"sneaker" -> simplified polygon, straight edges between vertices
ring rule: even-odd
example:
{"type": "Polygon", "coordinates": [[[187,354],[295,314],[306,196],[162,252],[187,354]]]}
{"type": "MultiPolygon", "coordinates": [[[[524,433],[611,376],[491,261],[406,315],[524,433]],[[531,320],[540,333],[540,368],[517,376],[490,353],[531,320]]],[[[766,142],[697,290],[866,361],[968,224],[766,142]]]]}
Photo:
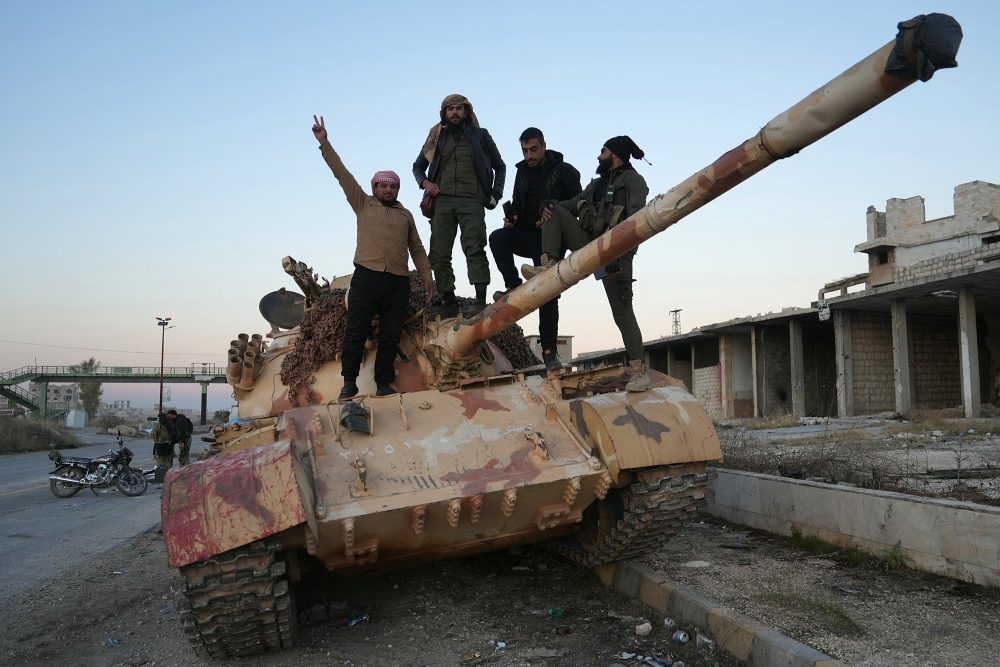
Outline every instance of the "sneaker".
{"type": "Polygon", "coordinates": [[[550,371],[563,369],[565,366],[555,350],[549,351],[543,350],[543,360],[546,370],[550,371]]]}
{"type": "Polygon", "coordinates": [[[555,260],[548,259],[546,255],[542,255],[542,261],[540,265],[536,266],[532,264],[524,264],[521,268],[521,274],[525,279],[529,279],[550,268],[556,264],[555,260]]]}
{"type": "Polygon", "coordinates": [[[625,389],[630,392],[642,392],[650,389],[652,385],[650,375],[649,377],[645,363],[641,360],[632,360],[629,365],[631,372],[631,376],[626,384],[625,389]]]}
{"type": "Polygon", "coordinates": [[[338,400],[343,400],[351,398],[357,395],[359,391],[359,389],[355,381],[346,379],[344,385],[339,395],[338,400]]]}
{"type": "Polygon", "coordinates": [[[376,392],[376,396],[386,396],[393,395],[397,393],[395,389],[389,384],[378,384],[376,392]]]}

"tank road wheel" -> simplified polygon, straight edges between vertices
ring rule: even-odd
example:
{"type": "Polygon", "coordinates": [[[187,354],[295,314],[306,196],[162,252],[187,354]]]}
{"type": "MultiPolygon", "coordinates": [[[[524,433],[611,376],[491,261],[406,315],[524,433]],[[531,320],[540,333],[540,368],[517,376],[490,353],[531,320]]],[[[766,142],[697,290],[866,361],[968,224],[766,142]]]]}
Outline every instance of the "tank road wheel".
{"type": "Polygon", "coordinates": [[[636,480],[627,487],[610,489],[605,499],[596,501],[584,513],[580,531],[567,538],[552,541],[548,544],[559,553],[586,566],[590,566],[638,557],[657,548],[668,540],[703,504],[707,476],[704,462],[691,463],[656,467],[635,471],[636,480]]]}
{"type": "Polygon", "coordinates": [[[181,568],[181,573],[187,583],[184,598],[180,601],[182,627],[194,646],[196,654],[204,658],[220,658],[246,656],[288,648],[293,645],[295,630],[295,605],[286,575],[286,567],[279,544],[272,540],[260,540],[181,568]]]}
{"type": "MultiPolygon", "coordinates": [[[[50,480],[50,490],[57,498],[67,498],[73,496],[83,488],[83,486],[56,480],[50,480]]],[[[65,465],[59,467],[54,474],[65,478],[82,480],[85,476],[83,471],[79,468],[73,466],[65,465]]]]}

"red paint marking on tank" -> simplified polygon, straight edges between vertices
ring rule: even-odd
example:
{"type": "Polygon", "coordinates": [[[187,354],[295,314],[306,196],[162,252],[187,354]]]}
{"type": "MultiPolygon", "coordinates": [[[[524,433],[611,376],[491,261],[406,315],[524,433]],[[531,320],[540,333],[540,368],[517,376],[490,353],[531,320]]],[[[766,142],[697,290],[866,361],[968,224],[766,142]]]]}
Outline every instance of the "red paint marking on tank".
{"type": "Polygon", "coordinates": [[[637,219],[629,218],[613,228],[609,237],[602,236],[598,238],[597,252],[602,261],[610,262],[614,258],[618,257],[641,243],[643,239],[639,235],[637,231],[637,219]]]}
{"type": "Polygon", "coordinates": [[[396,376],[394,383],[396,390],[402,393],[417,392],[427,389],[425,376],[415,359],[406,363],[400,362],[398,359],[395,365],[396,376]]]}
{"type": "Polygon", "coordinates": [[[294,407],[291,402],[288,395],[288,390],[286,389],[281,395],[272,402],[271,415],[277,415],[294,407]]]}
{"type": "Polygon", "coordinates": [[[215,480],[213,492],[228,505],[241,508],[252,515],[258,516],[265,526],[273,524],[274,518],[270,511],[258,503],[256,496],[262,489],[261,481],[253,474],[253,460],[252,455],[253,449],[245,450],[248,456],[231,456],[234,460],[231,465],[223,465],[218,469],[219,475],[215,480]]]}
{"type": "Polygon", "coordinates": [[[175,567],[204,558],[204,554],[209,553],[213,545],[206,538],[206,518],[205,514],[207,489],[201,481],[201,466],[185,466],[181,468],[169,471],[164,483],[161,510],[162,527],[169,563],[175,567]]]}
{"type": "Polygon", "coordinates": [[[452,394],[457,397],[462,404],[464,416],[468,419],[472,419],[478,410],[485,410],[497,412],[509,412],[510,409],[497,401],[486,397],[484,388],[473,388],[452,394]]]}
{"type": "MultiPolygon", "coordinates": [[[[722,194],[741,182],[747,177],[742,171],[743,166],[753,161],[744,144],[727,152],[716,160],[711,167],[715,176],[714,181],[710,181],[710,186],[705,188],[708,195],[712,198],[722,194]]],[[[699,185],[702,177],[699,177],[699,185]]]]}
{"type": "Polygon", "coordinates": [[[482,468],[466,470],[460,473],[453,472],[442,475],[441,479],[447,482],[461,483],[463,495],[479,495],[487,492],[490,483],[501,479],[505,480],[502,488],[507,489],[522,486],[537,477],[543,471],[530,456],[536,447],[532,445],[516,451],[511,454],[510,463],[502,467],[499,466],[499,459],[493,458],[482,468]]]}

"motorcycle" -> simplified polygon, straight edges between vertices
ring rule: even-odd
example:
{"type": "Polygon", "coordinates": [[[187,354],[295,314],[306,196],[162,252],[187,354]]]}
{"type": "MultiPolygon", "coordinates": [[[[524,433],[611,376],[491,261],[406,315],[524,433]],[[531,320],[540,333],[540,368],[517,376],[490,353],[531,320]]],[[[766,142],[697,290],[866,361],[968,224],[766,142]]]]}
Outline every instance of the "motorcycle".
{"type": "Polygon", "coordinates": [[[111,449],[107,455],[95,458],[71,457],[64,456],[57,449],[49,453],[49,459],[53,461],[55,468],[49,476],[51,492],[58,498],[69,498],[84,488],[90,488],[95,495],[99,495],[103,491],[108,491],[115,487],[123,494],[132,497],[142,495],[146,490],[149,483],[141,470],[129,467],[134,453],[124,445],[123,438],[119,430],[117,437],[118,450],[111,449]]]}

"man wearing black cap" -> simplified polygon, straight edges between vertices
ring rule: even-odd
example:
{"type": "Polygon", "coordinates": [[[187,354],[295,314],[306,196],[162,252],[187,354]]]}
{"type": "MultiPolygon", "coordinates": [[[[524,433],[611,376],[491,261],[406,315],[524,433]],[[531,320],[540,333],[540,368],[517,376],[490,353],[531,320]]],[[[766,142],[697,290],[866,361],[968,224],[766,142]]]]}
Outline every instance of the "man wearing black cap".
{"type": "MultiPolygon", "coordinates": [[[[567,200],[546,202],[541,213],[542,227],[542,262],[540,266],[524,265],[521,272],[526,278],[530,278],[554,265],[562,257],[565,250],[576,251],[646,205],[648,191],[646,183],[630,163],[630,158],[642,159],[645,154],[630,137],[624,135],[611,138],[603,146],[598,158],[597,178],[591,181],[582,193],[567,200]]],[[[633,250],[606,267],[602,281],[615,322],[621,333],[630,363],[631,377],[626,386],[628,391],[644,391],[652,385],[643,358],[642,336],[632,306],[632,279],[633,250]]]]}

